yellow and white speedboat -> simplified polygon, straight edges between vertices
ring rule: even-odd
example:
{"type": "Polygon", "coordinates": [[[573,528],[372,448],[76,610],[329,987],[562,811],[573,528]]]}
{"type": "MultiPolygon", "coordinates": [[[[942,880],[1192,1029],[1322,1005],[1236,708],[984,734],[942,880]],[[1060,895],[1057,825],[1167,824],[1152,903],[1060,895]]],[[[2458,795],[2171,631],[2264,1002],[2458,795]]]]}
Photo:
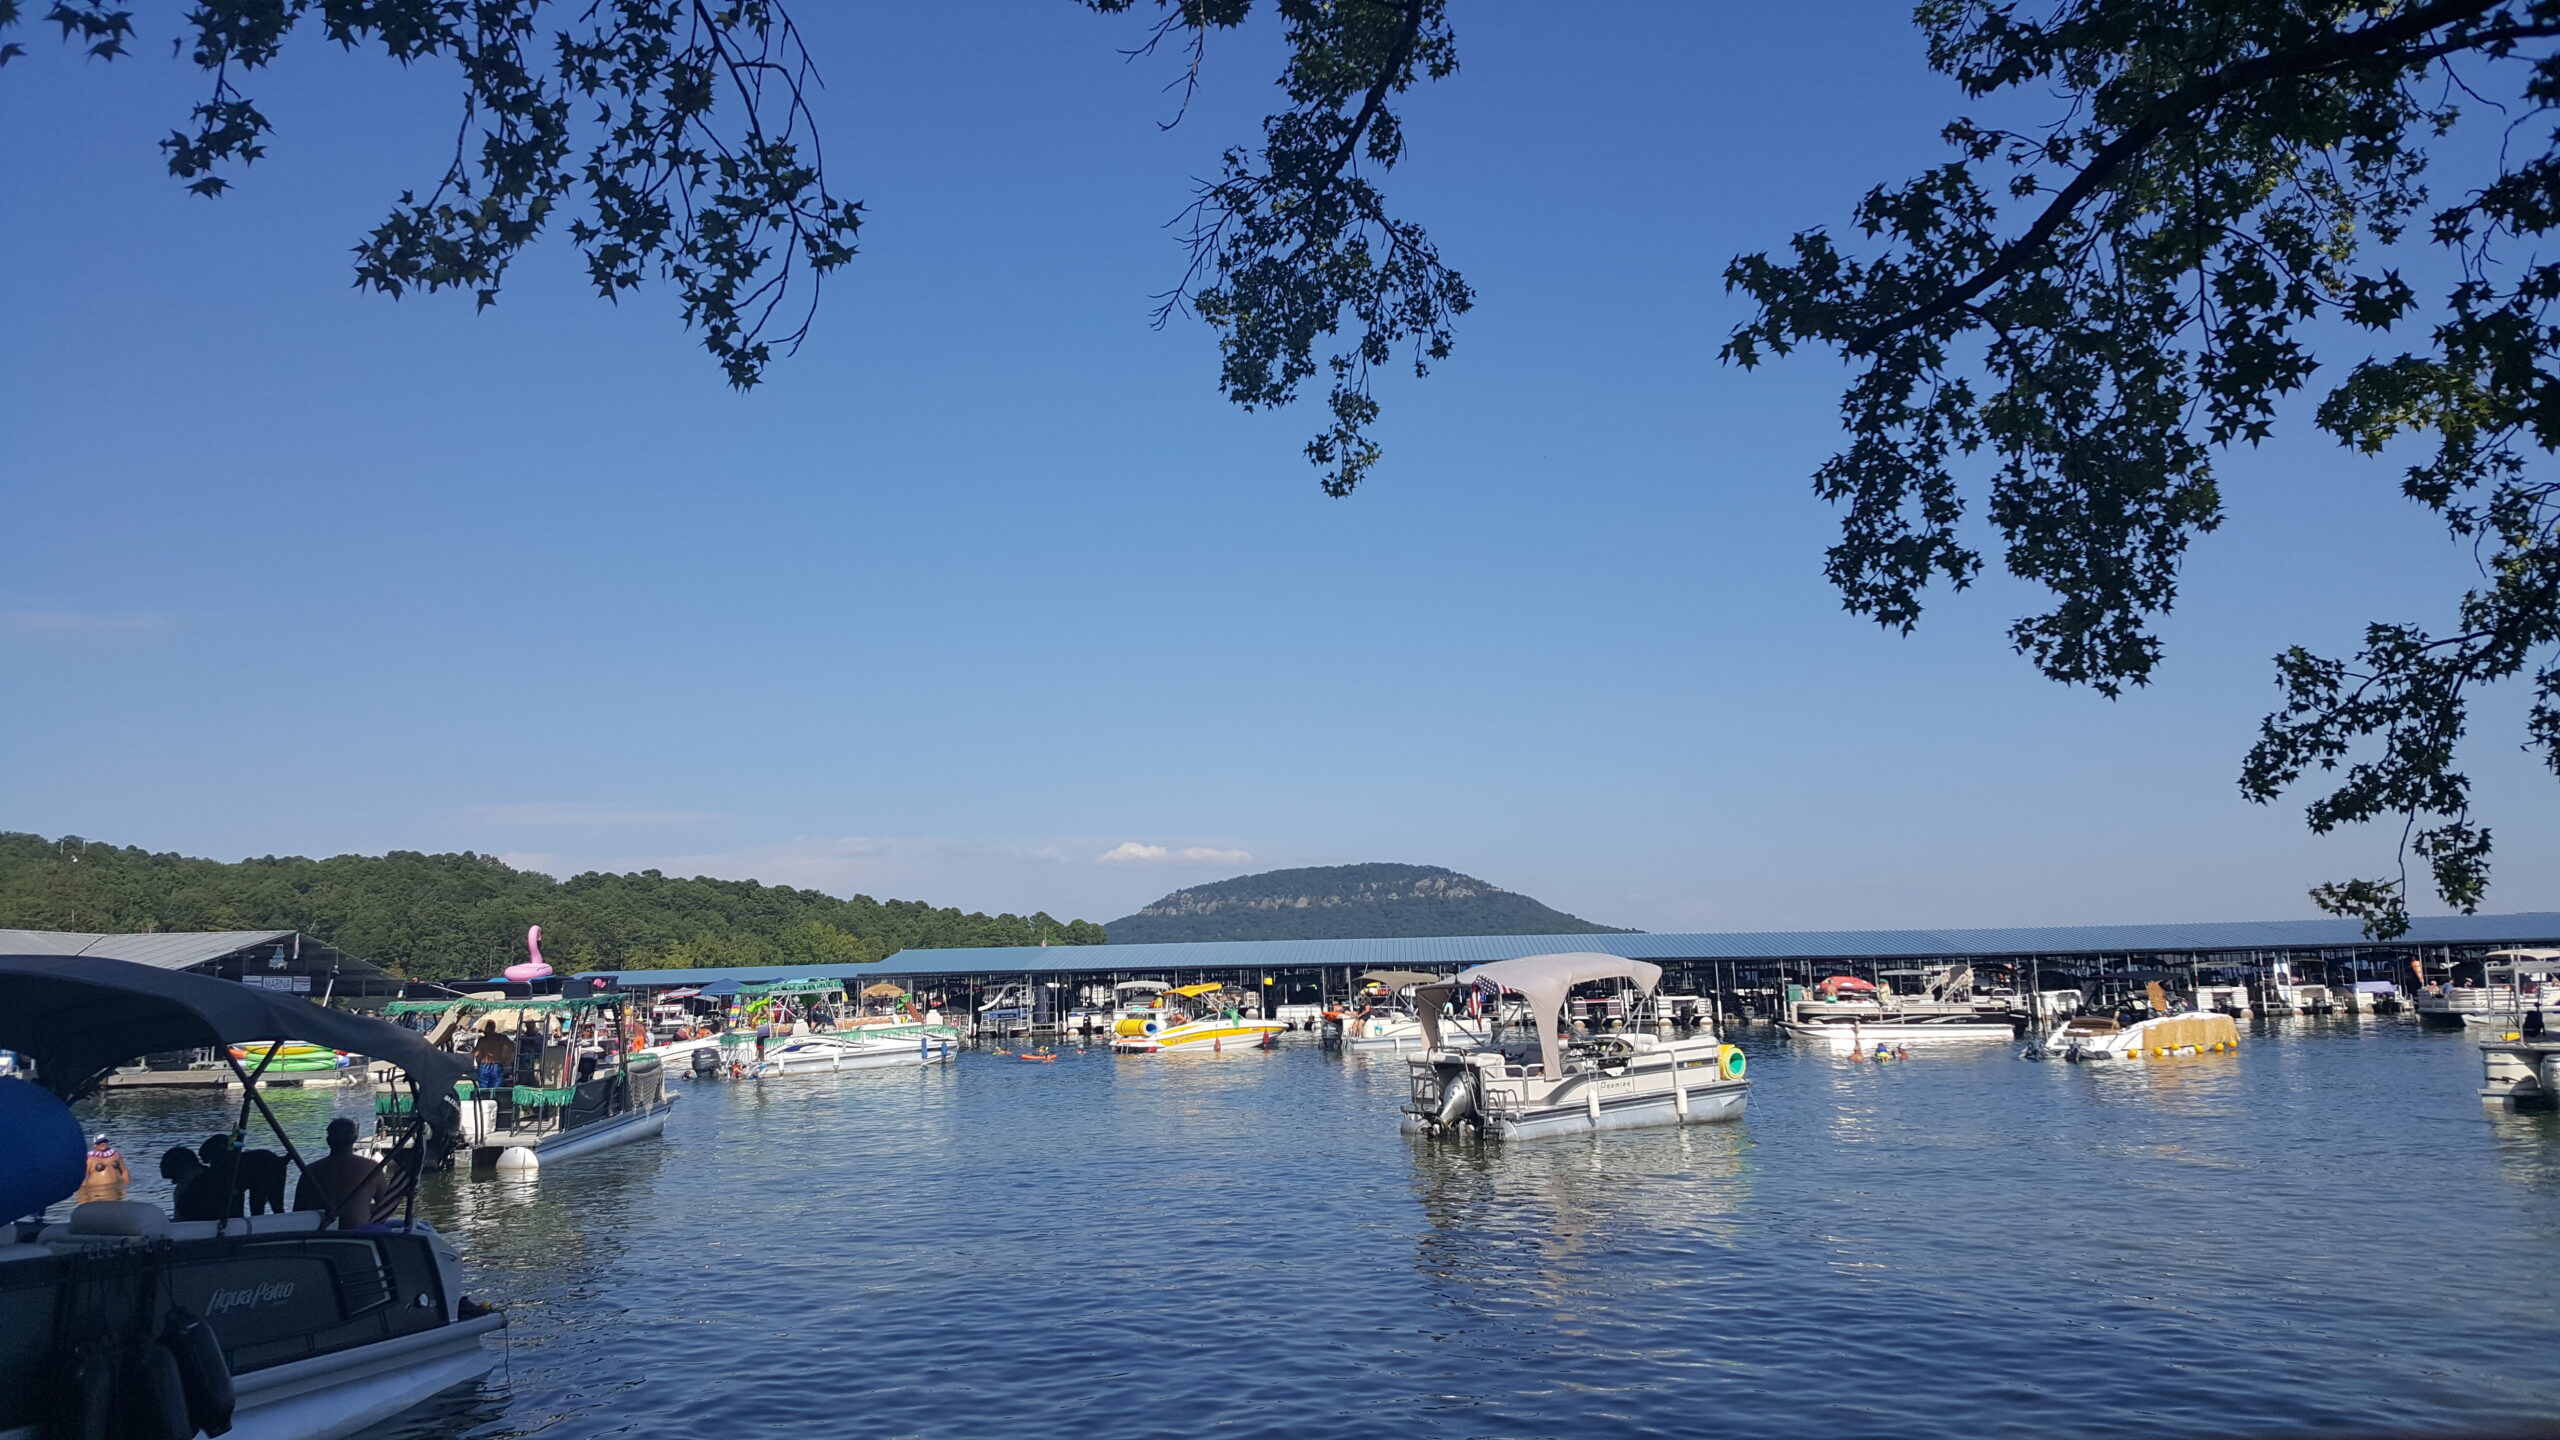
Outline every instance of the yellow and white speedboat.
{"type": "Polygon", "coordinates": [[[1220,994],[1227,987],[1213,982],[1165,990],[1147,1012],[1123,1016],[1115,1025],[1113,1050],[1130,1053],[1216,1053],[1276,1043],[1276,1036],[1286,1028],[1281,1022],[1244,1016],[1238,1007],[1220,994]]]}

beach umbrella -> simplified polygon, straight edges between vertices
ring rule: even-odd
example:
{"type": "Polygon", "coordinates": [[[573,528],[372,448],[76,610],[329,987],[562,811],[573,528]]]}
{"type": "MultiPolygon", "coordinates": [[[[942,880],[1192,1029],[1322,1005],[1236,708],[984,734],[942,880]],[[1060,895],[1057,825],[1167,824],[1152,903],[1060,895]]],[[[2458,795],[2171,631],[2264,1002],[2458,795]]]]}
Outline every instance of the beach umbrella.
{"type": "Polygon", "coordinates": [[[865,988],[861,993],[863,998],[879,998],[903,996],[906,992],[900,987],[886,982],[879,982],[865,988]]]}

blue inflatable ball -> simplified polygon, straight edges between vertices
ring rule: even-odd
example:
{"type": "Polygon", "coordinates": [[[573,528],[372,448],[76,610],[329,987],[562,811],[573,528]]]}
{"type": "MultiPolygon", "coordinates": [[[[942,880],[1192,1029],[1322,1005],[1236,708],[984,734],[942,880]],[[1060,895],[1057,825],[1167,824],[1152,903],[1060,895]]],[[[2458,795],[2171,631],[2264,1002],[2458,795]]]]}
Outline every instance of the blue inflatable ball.
{"type": "Polygon", "coordinates": [[[67,1104],[35,1084],[12,1078],[0,1078],[0,1221],[37,1214],[76,1191],[85,1177],[86,1140],[67,1104]]]}

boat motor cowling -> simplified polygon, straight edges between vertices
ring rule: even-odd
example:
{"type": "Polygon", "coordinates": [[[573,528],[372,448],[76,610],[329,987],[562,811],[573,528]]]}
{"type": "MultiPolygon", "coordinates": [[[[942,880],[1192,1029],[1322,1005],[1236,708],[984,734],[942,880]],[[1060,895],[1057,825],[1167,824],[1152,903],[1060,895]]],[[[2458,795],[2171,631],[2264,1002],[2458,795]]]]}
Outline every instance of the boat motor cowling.
{"type": "Polygon", "coordinates": [[[1437,1127],[1444,1130],[1455,1128],[1459,1123],[1475,1118],[1478,1107],[1477,1080],[1472,1067],[1453,1065],[1440,1065],[1441,1103],[1433,1119],[1437,1127]]]}

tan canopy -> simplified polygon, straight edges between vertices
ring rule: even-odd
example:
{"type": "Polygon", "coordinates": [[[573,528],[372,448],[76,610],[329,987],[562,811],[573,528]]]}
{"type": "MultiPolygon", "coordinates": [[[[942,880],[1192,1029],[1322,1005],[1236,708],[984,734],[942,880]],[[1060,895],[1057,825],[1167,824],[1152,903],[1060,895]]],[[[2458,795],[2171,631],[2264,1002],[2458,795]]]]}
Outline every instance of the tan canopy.
{"type": "Polygon", "coordinates": [[[862,998],[881,998],[902,996],[907,993],[902,988],[887,982],[877,982],[865,988],[861,993],[862,998]]]}
{"type": "Polygon", "coordinates": [[[1498,961],[1466,968],[1453,978],[1417,990],[1416,999],[1427,1048],[1437,1050],[1440,1044],[1437,1020],[1439,1008],[1458,989],[1483,982],[1523,995],[1536,1022],[1546,1076],[1563,1076],[1555,1032],[1568,993],[1575,984],[1611,979],[1633,980],[1640,994],[1650,994],[1659,983],[1662,968],[1656,964],[1598,952],[1569,952],[1498,961]]]}
{"type": "Polygon", "coordinates": [[[1400,990],[1408,987],[1435,983],[1446,977],[1435,973],[1398,970],[1373,970],[1358,977],[1359,983],[1366,984],[1375,983],[1392,990],[1400,990]]]}

